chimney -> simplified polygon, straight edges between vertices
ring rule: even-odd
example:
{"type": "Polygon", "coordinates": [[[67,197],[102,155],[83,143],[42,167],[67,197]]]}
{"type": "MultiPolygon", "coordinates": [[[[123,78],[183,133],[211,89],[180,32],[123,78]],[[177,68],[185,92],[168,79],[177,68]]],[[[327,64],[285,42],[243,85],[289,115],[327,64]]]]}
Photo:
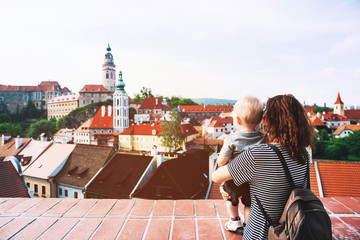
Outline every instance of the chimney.
{"type": "Polygon", "coordinates": [[[311,113],[309,112],[307,113],[308,117],[311,117],[311,113]]]}
{"type": "Polygon", "coordinates": [[[11,137],[11,135],[9,134],[2,134],[2,147],[11,137]]]}
{"type": "Polygon", "coordinates": [[[321,114],[319,113],[321,112],[317,112],[317,117],[319,118],[321,114]]]}
{"type": "Polygon", "coordinates": [[[40,136],[40,140],[44,142],[46,142],[47,141],[47,137],[45,133],[41,133],[40,136]]]}
{"type": "Polygon", "coordinates": [[[105,109],[106,111],[105,106],[102,106],[101,109],[101,117],[104,117],[105,115],[105,109]]]}
{"type": "Polygon", "coordinates": [[[156,98],[155,101],[155,105],[158,105],[158,98],[156,98]]]}
{"type": "Polygon", "coordinates": [[[154,145],[151,150],[151,156],[154,156],[158,155],[158,151],[157,146],[154,145]]]}
{"type": "Polygon", "coordinates": [[[156,156],[157,162],[157,169],[161,164],[162,162],[163,164],[164,160],[164,155],[158,155],[156,156]]]}
{"type": "Polygon", "coordinates": [[[112,108],[110,104],[108,107],[108,117],[110,117],[112,113],[112,108]]]}
{"type": "Polygon", "coordinates": [[[19,136],[18,135],[16,139],[15,137],[15,149],[19,149],[19,148],[22,144],[22,138],[19,136]]]}

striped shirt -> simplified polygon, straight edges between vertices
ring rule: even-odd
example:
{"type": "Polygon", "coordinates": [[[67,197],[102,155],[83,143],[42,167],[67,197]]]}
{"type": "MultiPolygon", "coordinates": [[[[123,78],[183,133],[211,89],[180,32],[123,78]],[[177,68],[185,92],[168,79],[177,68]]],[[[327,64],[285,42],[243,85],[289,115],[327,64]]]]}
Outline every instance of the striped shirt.
{"type": "MultiPolygon", "coordinates": [[[[265,218],[254,198],[254,194],[258,197],[266,212],[274,223],[278,222],[280,218],[291,191],[291,187],[283,169],[280,161],[276,153],[266,144],[259,144],[251,147],[245,151],[228,164],[228,169],[236,185],[240,185],[249,181],[251,200],[251,205],[249,217],[244,234],[243,239],[267,239],[268,231],[268,227],[265,223],[265,218]]],[[[300,165],[297,161],[292,159],[287,151],[283,148],[278,146],[287,164],[296,187],[302,188],[306,188],[306,165],[300,165]]]]}

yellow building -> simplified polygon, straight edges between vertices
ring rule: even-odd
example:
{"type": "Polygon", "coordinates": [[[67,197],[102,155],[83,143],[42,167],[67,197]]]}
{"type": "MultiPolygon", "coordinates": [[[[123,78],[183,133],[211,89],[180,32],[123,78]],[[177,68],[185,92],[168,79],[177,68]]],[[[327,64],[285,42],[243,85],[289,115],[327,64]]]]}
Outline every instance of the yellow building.
{"type": "MultiPolygon", "coordinates": [[[[161,138],[159,135],[162,131],[161,122],[155,122],[157,123],[152,123],[136,125],[132,125],[127,129],[119,135],[119,145],[120,149],[128,151],[150,151],[155,145],[159,152],[166,152],[169,150],[163,146],[162,147],[161,138]]],[[[192,140],[198,136],[199,132],[190,124],[182,124],[181,127],[182,131],[186,134],[186,138],[184,143],[192,140]]],[[[183,148],[185,149],[185,144],[183,144],[183,148]]]]}
{"type": "Polygon", "coordinates": [[[47,115],[48,120],[52,118],[58,119],[69,114],[70,112],[78,107],[79,107],[79,95],[77,94],[72,94],[70,95],[65,95],[56,97],[51,100],[47,103],[47,109],[48,117],[47,115]]]}
{"type": "Polygon", "coordinates": [[[23,156],[20,160],[22,167],[23,171],[24,179],[26,183],[33,191],[36,197],[48,198],[52,197],[53,198],[57,197],[56,185],[53,180],[54,178],[62,168],[66,162],[76,145],[74,144],[63,144],[48,142],[48,145],[42,145],[45,147],[41,147],[38,152],[34,151],[36,146],[40,146],[39,144],[32,146],[29,144],[22,150],[23,156]],[[33,148],[27,152],[27,147],[33,148]],[[29,162],[25,161],[28,157],[29,162]]]}

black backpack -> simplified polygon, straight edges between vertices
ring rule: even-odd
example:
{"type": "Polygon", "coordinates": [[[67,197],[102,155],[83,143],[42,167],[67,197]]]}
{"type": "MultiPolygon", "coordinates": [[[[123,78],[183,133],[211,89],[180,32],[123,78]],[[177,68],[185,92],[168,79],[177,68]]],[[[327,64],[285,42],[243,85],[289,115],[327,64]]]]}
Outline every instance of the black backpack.
{"type": "Polygon", "coordinates": [[[285,206],[281,217],[279,223],[273,223],[270,217],[266,212],[259,200],[255,195],[255,199],[264,215],[269,228],[268,235],[268,239],[275,240],[289,239],[292,240],[298,240],[302,239],[307,240],[311,240],[332,239],[332,233],[331,220],[319,198],[310,190],[309,163],[307,163],[307,172],[306,170],[307,185],[307,189],[296,188],[284,158],[279,150],[276,146],[269,144],[269,145],[277,154],[281,162],[286,175],[292,187],[292,191],[285,206]]]}

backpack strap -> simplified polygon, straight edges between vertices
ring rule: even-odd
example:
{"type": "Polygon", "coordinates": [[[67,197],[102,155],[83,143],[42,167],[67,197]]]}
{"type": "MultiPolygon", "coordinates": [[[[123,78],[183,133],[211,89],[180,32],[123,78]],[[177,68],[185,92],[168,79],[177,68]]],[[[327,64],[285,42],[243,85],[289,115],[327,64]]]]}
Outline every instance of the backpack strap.
{"type": "Polygon", "coordinates": [[[287,178],[290,183],[292,189],[295,189],[296,187],[291,176],[291,174],[286,163],[284,158],[279,149],[279,148],[272,144],[268,144],[268,146],[274,150],[278,156],[281,162],[287,178]]]}
{"type": "Polygon", "coordinates": [[[262,205],[260,201],[257,197],[258,196],[254,195],[255,201],[256,199],[257,204],[259,207],[264,216],[266,221],[266,225],[270,226],[274,225],[272,223],[272,221],[270,217],[265,210],[262,205]]]}

